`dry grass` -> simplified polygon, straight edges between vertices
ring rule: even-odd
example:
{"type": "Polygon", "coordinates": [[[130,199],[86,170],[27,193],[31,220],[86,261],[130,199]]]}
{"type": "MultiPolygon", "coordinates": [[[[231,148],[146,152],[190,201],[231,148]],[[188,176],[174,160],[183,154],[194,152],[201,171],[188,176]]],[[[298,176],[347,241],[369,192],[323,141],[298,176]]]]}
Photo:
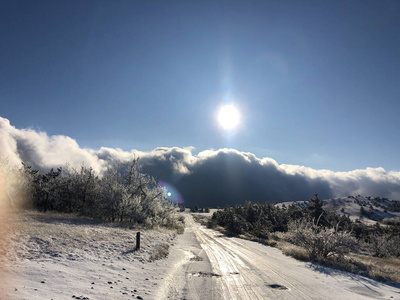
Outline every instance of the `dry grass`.
{"type": "Polygon", "coordinates": [[[382,281],[387,280],[400,283],[400,258],[391,257],[385,258],[381,258],[363,255],[353,255],[352,260],[363,269],[364,269],[365,275],[376,279],[382,281]]]}
{"type": "Polygon", "coordinates": [[[269,241],[269,245],[275,247],[279,249],[286,255],[302,261],[309,261],[309,258],[307,253],[305,249],[299,246],[293,244],[288,241],[289,237],[288,233],[276,232],[272,234],[271,233],[269,241]]]}
{"type": "Polygon", "coordinates": [[[301,261],[309,261],[309,257],[305,249],[301,247],[282,240],[280,240],[275,242],[275,244],[271,243],[273,245],[277,248],[281,250],[284,255],[290,256],[301,261]]]}

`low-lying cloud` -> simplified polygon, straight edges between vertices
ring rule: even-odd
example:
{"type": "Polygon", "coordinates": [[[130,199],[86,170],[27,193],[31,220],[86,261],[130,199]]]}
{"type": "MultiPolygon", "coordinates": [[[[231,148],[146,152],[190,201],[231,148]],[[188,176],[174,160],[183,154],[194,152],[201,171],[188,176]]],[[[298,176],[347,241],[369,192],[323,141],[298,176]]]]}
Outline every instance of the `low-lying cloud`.
{"type": "Polygon", "coordinates": [[[83,164],[91,167],[100,174],[106,169],[109,164],[117,161],[125,162],[139,156],[144,171],[173,186],[181,193],[187,205],[220,206],[231,204],[242,203],[247,200],[257,202],[276,201],[300,201],[310,199],[316,191],[322,198],[326,198],[353,195],[365,195],[385,197],[392,199],[400,199],[400,172],[388,172],[381,168],[370,168],[345,172],[335,172],[328,170],[317,170],[303,166],[279,164],[271,158],[258,158],[253,154],[230,149],[208,150],[193,155],[193,147],[183,148],[175,147],[169,148],[161,147],[149,152],[144,152],[136,150],[129,151],[103,147],[97,150],[81,148],[75,140],[66,136],[49,136],[45,133],[31,129],[18,129],[11,125],[7,119],[0,117],[0,154],[7,157],[11,164],[18,165],[22,161],[38,169],[45,171],[68,164],[72,167],[78,168],[83,164]]]}

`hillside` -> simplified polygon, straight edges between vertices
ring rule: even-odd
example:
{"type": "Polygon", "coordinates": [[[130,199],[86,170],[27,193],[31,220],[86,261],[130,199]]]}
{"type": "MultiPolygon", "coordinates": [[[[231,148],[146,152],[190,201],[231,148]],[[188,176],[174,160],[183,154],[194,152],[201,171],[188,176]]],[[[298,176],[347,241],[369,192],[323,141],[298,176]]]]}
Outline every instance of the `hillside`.
{"type": "MultiPolygon", "coordinates": [[[[324,202],[323,209],[327,211],[331,211],[341,215],[349,216],[353,221],[358,220],[362,221],[367,224],[374,224],[377,222],[383,222],[383,223],[392,221],[396,222],[400,222],[400,200],[390,200],[386,198],[356,195],[356,196],[341,197],[321,200],[324,202]]],[[[280,207],[286,207],[294,203],[298,205],[300,208],[304,208],[310,205],[309,201],[299,202],[292,202],[283,202],[276,205],[280,207]]]]}

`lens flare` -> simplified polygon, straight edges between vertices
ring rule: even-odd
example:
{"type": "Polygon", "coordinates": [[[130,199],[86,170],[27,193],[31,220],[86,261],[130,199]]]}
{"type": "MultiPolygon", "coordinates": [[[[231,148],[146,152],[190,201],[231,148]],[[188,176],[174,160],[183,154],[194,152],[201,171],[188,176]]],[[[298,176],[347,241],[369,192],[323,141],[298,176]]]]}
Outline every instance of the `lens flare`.
{"type": "MultiPolygon", "coordinates": [[[[0,279],[2,287],[9,285],[8,280],[6,267],[1,264],[6,260],[5,255],[7,249],[13,248],[12,244],[8,237],[9,233],[14,230],[13,229],[15,218],[17,218],[17,214],[11,214],[12,210],[12,205],[11,190],[14,186],[17,178],[16,171],[11,168],[8,164],[7,160],[0,156],[0,279]]],[[[0,289],[0,299],[6,299],[2,289],[0,289]]]]}
{"type": "Polygon", "coordinates": [[[175,187],[168,183],[163,181],[159,181],[159,183],[158,183],[161,188],[163,188],[165,197],[172,202],[179,204],[183,204],[184,203],[184,199],[183,198],[179,192],[175,187]]]}

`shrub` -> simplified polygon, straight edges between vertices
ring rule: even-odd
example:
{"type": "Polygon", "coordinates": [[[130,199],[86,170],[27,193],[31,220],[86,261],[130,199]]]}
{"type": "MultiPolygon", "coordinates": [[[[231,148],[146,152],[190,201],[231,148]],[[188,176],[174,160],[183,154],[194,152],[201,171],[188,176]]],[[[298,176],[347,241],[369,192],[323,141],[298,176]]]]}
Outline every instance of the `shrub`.
{"type": "Polygon", "coordinates": [[[400,226],[400,218],[384,218],[382,221],[383,224],[395,226],[400,226]]]}
{"type": "Polygon", "coordinates": [[[169,244],[165,243],[161,244],[156,245],[151,255],[150,256],[150,260],[158,260],[166,257],[169,253],[169,244]]]}
{"type": "Polygon", "coordinates": [[[206,228],[214,229],[218,226],[217,221],[212,219],[209,219],[207,222],[206,226],[208,227],[206,228]]]}
{"type": "Polygon", "coordinates": [[[358,245],[356,240],[348,231],[338,231],[337,228],[332,228],[318,227],[317,225],[305,220],[291,222],[289,225],[289,231],[292,236],[292,241],[297,245],[304,247],[311,261],[323,261],[327,258],[334,255],[340,258],[352,250],[356,250],[358,245]]]}
{"type": "Polygon", "coordinates": [[[231,221],[231,222],[228,223],[227,229],[229,233],[236,234],[242,234],[248,232],[250,228],[250,224],[245,221],[244,219],[239,216],[234,215],[231,221]]]}
{"type": "MultiPolygon", "coordinates": [[[[170,216],[167,218],[165,218],[164,223],[160,224],[161,225],[167,228],[171,229],[176,230],[178,234],[182,234],[184,233],[185,225],[185,220],[183,216],[178,217],[180,218],[175,218],[170,216]]],[[[150,227],[151,229],[151,226],[147,226],[150,227]]]]}
{"type": "Polygon", "coordinates": [[[399,247],[400,241],[400,237],[388,234],[378,234],[377,232],[373,232],[370,236],[369,240],[369,244],[371,248],[373,255],[377,257],[390,257],[388,256],[399,257],[400,255],[400,251],[399,247]]]}

